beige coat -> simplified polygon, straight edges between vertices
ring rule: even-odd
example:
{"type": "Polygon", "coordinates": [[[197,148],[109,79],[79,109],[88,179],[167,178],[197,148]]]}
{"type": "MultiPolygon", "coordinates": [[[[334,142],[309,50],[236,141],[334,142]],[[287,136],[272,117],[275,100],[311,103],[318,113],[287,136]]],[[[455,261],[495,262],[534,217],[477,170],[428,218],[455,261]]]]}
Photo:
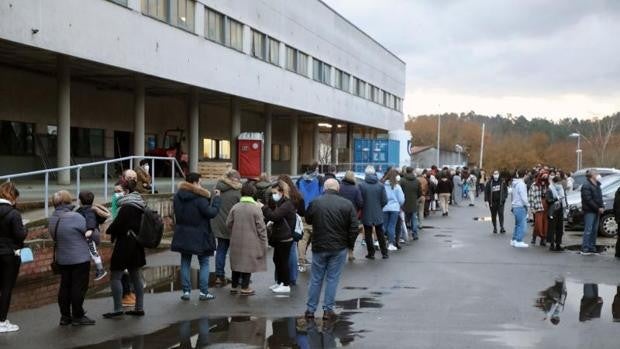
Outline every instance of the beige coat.
{"type": "Polygon", "coordinates": [[[230,240],[230,256],[231,270],[246,273],[253,273],[267,270],[266,258],[267,256],[267,236],[266,229],[262,212],[259,206],[252,201],[248,202],[245,196],[240,203],[235,204],[228,215],[226,224],[231,233],[230,240]]]}
{"type": "Polygon", "coordinates": [[[136,190],[141,194],[150,194],[151,192],[151,177],[149,173],[145,171],[142,167],[136,167],[135,171],[137,175],[137,186],[136,190]]]}

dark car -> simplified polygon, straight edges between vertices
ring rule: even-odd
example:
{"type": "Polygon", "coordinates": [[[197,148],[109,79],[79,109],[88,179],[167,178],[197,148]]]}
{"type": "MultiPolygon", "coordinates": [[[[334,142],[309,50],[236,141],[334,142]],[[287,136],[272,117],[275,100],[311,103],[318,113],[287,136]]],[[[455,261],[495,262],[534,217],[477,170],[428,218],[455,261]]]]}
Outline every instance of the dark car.
{"type": "MultiPolygon", "coordinates": [[[[606,237],[615,237],[618,233],[618,222],[616,222],[613,209],[614,197],[616,191],[620,185],[620,175],[612,175],[606,177],[601,180],[601,187],[605,209],[599,224],[599,235],[606,237]]],[[[567,196],[568,206],[568,211],[566,219],[566,230],[578,230],[583,229],[583,214],[580,196],[578,192],[567,196]]]]}

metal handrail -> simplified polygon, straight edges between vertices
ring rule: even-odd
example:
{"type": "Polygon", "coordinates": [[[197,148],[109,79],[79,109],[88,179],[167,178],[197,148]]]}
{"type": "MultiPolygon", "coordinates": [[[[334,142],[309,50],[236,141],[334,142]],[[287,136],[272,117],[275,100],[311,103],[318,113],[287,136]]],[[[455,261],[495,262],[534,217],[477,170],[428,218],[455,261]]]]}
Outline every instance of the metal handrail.
{"type": "MultiPolygon", "coordinates": [[[[153,174],[155,174],[155,160],[171,161],[171,192],[175,194],[175,171],[177,168],[184,177],[183,170],[176,158],[170,157],[138,156],[129,156],[121,158],[74,165],[56,168],[6,175],[0,176],[0,181],[6,180],[10,182],[12,179],[26,177],[41,175],[45,175],[45,198],[44,202],[45,210],[45,218],[49,217],[49,174],[64,171],[76,170],[76,193],[79,194],[81,182],[81,170],[85,168],[104,165],[104,197],[107,203],[108,197],[108,165],[111,164],[126,161],[130,162],[129,168],[133,169],[134,160],[151,160],[151,169],[153,174]]],[[[152,177],[151,193],[154,194],[155,190],[155,176],[152,177]]]]}

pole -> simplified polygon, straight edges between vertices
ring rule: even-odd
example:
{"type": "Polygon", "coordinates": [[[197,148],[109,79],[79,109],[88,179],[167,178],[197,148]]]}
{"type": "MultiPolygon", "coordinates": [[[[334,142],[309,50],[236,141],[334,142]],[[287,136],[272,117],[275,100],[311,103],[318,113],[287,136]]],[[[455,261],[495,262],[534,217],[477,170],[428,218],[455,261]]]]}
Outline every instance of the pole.
{"type": "Polygon", "coordinates": [[[577,138],[577,170],[580,170],[581,168],[581,154],[580,143],[580,139],[581,135],[579,134],[577,138]]]}
{"type": "Polygon", "coordinates": [[[436,166],[440,167],[440,142],[441,124],[441,116],[442,115],[438,114],[438,121],[437,140],[437,151],[436,162],[436,166]]]}
{"type": "Polygon", "coordinates": [[[485,125],[483,122],[482,127],[481,143],[480,156],[479,167],[481,170],[483,166],[483,162],[484,144],[485,126],[485,125]]]}

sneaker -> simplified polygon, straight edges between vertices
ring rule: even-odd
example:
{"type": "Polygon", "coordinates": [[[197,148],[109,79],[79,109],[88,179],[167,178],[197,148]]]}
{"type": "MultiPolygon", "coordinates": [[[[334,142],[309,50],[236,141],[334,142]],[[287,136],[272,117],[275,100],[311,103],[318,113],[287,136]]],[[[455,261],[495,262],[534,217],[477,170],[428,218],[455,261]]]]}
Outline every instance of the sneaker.
{"type": "Polygon", "coordinates": [[[305,265],[303,265],[299,264],[298,267],[298,272],[302,273],[306,272],[307,269],[305,265]]]}
{"type": "Polygon", "coordinates": [[[529,245],[523,242],[517,242],[519,241],[515,242],[514,247],[519,248],[528,248],[529,246],[529,245]]]}
{"type": "Polygon", "coordinates": [[[214,295],[210,293],[206,293],[206,294],[201,292],[199,296],[199,300],[202,301],[206,301],[215,299],[215,297],[214,295]]]}
{"type": "Polygon", "coordinates": [[[366,244],[366,243],[363,239],[361,242],[361,246],[364,246],[365,248],[366,244]]]}
{"type": "Polygon", "coordinates": [[[94,276],[94,281],[98,281],[102,279],[107,275],[107,271],[106,271],[103,269],[99,270],[96,270],[95,277],[94,276]]]}
{"type": "Polygon", "coordinates": [[[307,310],[304,314],[304,317],[309,320],[313,320],[315,317],[314,313],[311,312],[307,310]]]}
{"type": "Polygon", "coordinates": [[[593,255],[593,253],[588,251],[580,251],[580,254],[585,256],[589,256],[593,255]]]}
{"type": "Polygon", "coordinates": [[[278,283],[275,284],[269,287],[270,290],[273,290],[279,287],[281,285],[278,283]]]}
{"type": "Polygon", "coordinates": [[[241,289],[240,294],[242,296],[251,296],[255,295],[255,290],[251,289],[247,288],[249,289],[241,289]]]}
{"type": "Polygon", "coordinates": [[[226,283],[226,278],[222,276],[217,276],[215,281],[215,285],[219,287],[225,286],[227,282],[226,283]]]}
{"type": "Polygon", "coordinates": [[[382,259],[389,259],[389,255],[385,254],[386,255],[382,255],[382,259]]]}
{"type": "Polygon", "coordinates": [[[183,295],[179,298],[181,298],[181,300],[185,301],[189,301],[190,299],[190,292],[183,292],[183,295]]]}
{"type": "Polygon", "coordinates": [[[125,314],[127,315],[141,317],[145,316],[145,314],[144,310],[129,310],[131,311],[126,311],[125,314]]]}
{"type": "Polygon", "coordinates": [[[506,232],[507,231],[503,228],[501,228],[500,232],[501,234],[505,234],[506,232]]]}
{"type": "Polygon", "coordinates": [[[555,252],[561,252],[565,251],[565,248],[560,245],[557,245],[555,248],[555,252]]]}
{"type": "Polygon", "coordinates": [[[543,240],[540,241],[540,246],[543,247],[547,246],[546,245],[546,242],[543,240]]]}
{"type": "Polygon", "coordinates": [[[379,247],[379,242],[378,241],[374,241],[374,245],[375,247],[379,247]]]}
{"type": "Polygon", "coordinates": [[[72,325],[75,326],[82,326],[95,325],[95,320],[93,320],[86,316],[82,316],[81,318],[73,319],[72,321],[72,325]]]}
{"type": "Polygon", "coordinates": [[[515,240],[511,240],[510,244],[513,248],[515,245],[516,241],[515,240]]]}
{"type": "Polygon", "coordinates": [[[133,293],[128,293],[130,294],[125,295],[122,300],[122,305],[125,307],[130,307],[135,306],[136,301],[135,294],[133,293]]]}
{"type": "Polygon", "coordinates": [[[388,251],[394,251],[398,250],[398,248],[392,244],[390,243],[388,246],[388,251]]]}
{"type": "Polygon", "coordinates": [[[19,326],[11,323],[10,324],[9,320],[5,320],[4,322],[0,322],[0,333],[13,332],[19,331],[19,326]]]}
{"type": "Polygon", "coordinates": [[[498,233],[496,229],[493,229],[493,234],[497,234],[498,233]]]}
{"type": "Polygon", "coordinates": [[[400,244],[404,244],[407,242],[403,239],[400,239],[399,242],[400,244]]]}
{"type": "Polygon", "coordinates": [[[231,292],[229,293],[233,295],[238,294],[239,290],[239,288],[237,287],[231,287],[230,291],[231,292]]]}
{"type": "Polygon", "coordinates": [[[273,289],[272,288],[272,292],[277,293],[282,293],[282,294],[286,293],[290,293],[290,286],[286,286],[283,284],[282,284],[277,287],[273,289]]]}
{"type": "Polygon", "coordinates": [[[69,317],[61,316],[61,318],[59,324],[61,326],[67,326],[71,324],[72,322],[72,321],[71,317],[69,317]]]}
{"type": "Polygon", "coordinates": [[[412,240],[416,241],[420,238],[417,236],[416,236],[412,238],[414,239],[412,240]]]}
{"type": "Polygon", "coordinates": [[[366,255],[365,258],[368,259],[373,260],[375,259],[374,255],[366,255]]]}

